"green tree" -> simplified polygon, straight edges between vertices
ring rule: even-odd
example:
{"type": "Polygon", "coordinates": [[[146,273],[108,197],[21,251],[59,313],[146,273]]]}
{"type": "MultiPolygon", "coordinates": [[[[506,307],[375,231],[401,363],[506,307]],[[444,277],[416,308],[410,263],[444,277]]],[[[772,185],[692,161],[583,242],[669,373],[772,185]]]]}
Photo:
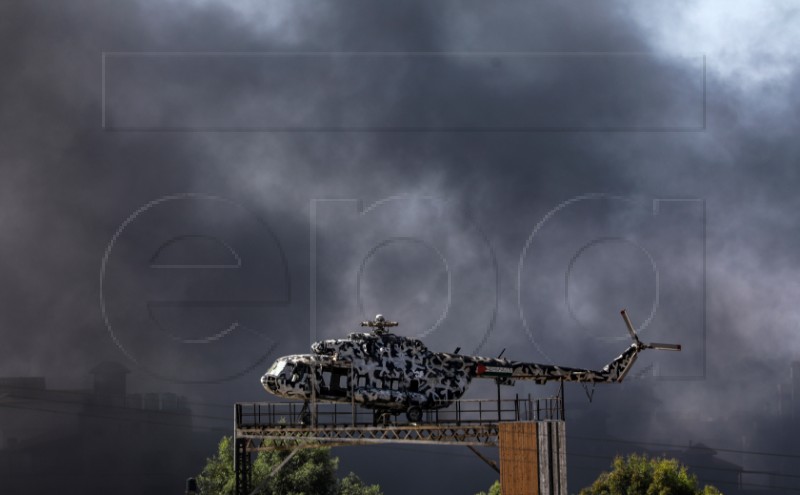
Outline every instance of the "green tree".
{"type": "MultiPolygon", "coordinates": [[[[488,494],[489,495],[501,495],[501,489],[499,480],[493,483],[489,489],[488,494]]],[[[483,491],[475,495],[488,495],[486,494],[488,493],[483,491]]]]}
{"type": "Polygon", "coordinates": [[[721,495],[718,489],[709,485],[699,490],[696,477],[692,475],[676,459],[654,458],[633,454],[625,458],[616,457],[613,462],[611,472],[603,472],[592,485],[580,491],[580,495],[721,495]]]}
{"type": "MultiPolygon", "coordinates": [[[[331,456],[329,448],[305,448],[300,450],[270,479],[269,475],[290,453],[286,451],[263,451],[258,453],[252,465],[252,482],[253,488],[264,485],[260,493],[264,495],[381,495],[380,487],[376,485],[367,486],[352,472],[343,479],[337,481],[336,474],[339,459],[331,456]]],[[[217,453],[208,460],[197,480],[202,495],[233,495],[235,488],[235,475],[233,465],[233,442],[231,437],[223,437],[219,443],[217,453]]]]}
{"type": "Polygon", "coordinates": [[[226,436],[221,439],[218,446],[217,452],[213,457],[209,458],[201,473],[197,478],[199,490],[203,494],[233,495],[235,491],[235,483],[232,438],[226,436]]]}
{"type": "Polygon", "coordinates": [[[356,474],[350,472],[346,477],[340,480],[339,485],[339,495],[382,495],[379,485],[366,486],[363,482],[356,474]]]}

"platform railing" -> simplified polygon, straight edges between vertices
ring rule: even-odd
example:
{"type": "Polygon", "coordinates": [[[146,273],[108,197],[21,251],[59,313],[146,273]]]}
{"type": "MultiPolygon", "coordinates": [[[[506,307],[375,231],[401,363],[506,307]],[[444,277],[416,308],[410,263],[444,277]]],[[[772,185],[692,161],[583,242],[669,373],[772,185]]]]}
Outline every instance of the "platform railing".
{"type": "Polygon", "coordinates": [[[524,398],[517,397],[513,399],[494,400],[472,399],[454,401],[451,405],[445,408],[428,410],[425,414],[425,420],[430,423],[478,424],[493,423],[508,421],[532,421],[555,420],[563,419],[563,411],[560,397],[541,398],[535,399],[530,397],[524,398]]]}
{"type": "MultiPolygon", "coordinates": [[[[255,403],[236,403],[235,408],[235,428],[294,428],[311,425],[318,427],[376,426],[375,411],[357,405],[342,403],[310,403],[305,410],[303,402],[257,402],[255,403]]],[[[424,410],[422,424],[481,425],[512,421],[539,421],[563,419],[563,403],[560,397],[535,398],[529,397],[498,400],[490,399],[465,399],[453,401],[446,407],[424,410]]],[[[391,425],[398,426],[409,424],[404,413],[390,416],[383,426],[391,425]]]]}

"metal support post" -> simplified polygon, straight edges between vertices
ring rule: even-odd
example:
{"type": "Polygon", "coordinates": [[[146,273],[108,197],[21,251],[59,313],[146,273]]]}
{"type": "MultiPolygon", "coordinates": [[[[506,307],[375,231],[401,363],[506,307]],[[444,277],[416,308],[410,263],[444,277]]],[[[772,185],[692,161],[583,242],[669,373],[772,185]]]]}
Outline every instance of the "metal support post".
{"type": "Polygon", "coordinates": [[[235,495],[248,495],[251,482],[251,464],[250,453],[248,449],[248,445],[249,439],[236,437],[234,441],[234,460],[235,482],[235,495]]]}

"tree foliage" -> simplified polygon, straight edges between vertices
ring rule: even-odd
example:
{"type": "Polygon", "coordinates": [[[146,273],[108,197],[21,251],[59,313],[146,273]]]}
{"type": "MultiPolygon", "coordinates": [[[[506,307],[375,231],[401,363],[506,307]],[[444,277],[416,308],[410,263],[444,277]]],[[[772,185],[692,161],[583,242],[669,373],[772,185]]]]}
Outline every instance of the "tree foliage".
{"type": "Polygon", "coordinates": [[[623,459],[619,456],[614,459],[611,472],[603,472],[591,486],[581,490],[580,495],[721,495],[718,489],[707,484],[703,489],[699,489],[696,477],[692,475],[676,459],[658,458],[650,458],[633,454],[623,459]]]}
{"type": "Polygon", "coordinates": [[[489,489],[488,493],[483,491],[475,495],[501,495],[501,489],[499,480],[493,483],[489,489]]]}
{"type": "MultiPolygon", "coordinates": [[[[376,485],[365,485],[356,474],[350,473],[340,481],[335,477],[339,459],[331,456],[329,448],[306,448],[298,451],[272,478],[268,476],[290,453],[286,451],[263,451],[258,453],[252,465],[252,488],[264,485],[259,494],[264,495],[381,495],[380,487],[376,485]]],[[[217,453],[208,460],[197,480],[201,495],[233,495],[235,490],[235,478],[233,456],[233,442],[231,437],[223,437],[219,443],[217,453]]]]}
{"type": "Polygon", "coordinates": [[[208,459],[206,464],[201,473],[197,478],[199,490],[203,494],[233,495],[235,491],[235,483],[233,453],[232,438],[227,436],[222,438],[219,443],[216,455],[208,459]]]}
{"type": "Polygon", "coordinates": [[[366,486],[358,476],[351,472],[339,482],[339,495],[382,495],[379,485],[366,486]]]}

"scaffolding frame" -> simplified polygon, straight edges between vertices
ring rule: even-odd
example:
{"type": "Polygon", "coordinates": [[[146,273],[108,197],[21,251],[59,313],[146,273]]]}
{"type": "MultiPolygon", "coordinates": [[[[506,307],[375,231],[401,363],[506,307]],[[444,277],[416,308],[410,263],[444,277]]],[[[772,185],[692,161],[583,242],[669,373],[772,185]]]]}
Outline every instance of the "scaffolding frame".
{"type": "Polygon", "coordinates": [[[454,400],[445,407],[426,410],[422,422],[416,423],[403,422],[400,415],[384,423],[386,416],[379,422],[375,412],[352,404],[310,402],[307,408],[296,402],[286,403],[264,402],[235,404],[234,435],[234,463],[236,495],[249,495],[252,487],[252,453],[266,450],[294,450],[302,448],[367,445],[393,443],[408,444],[482,446],[498,447],[500,435],[500,423],[564,421],[563,391],[559,396],[535,399],[530,397],[499,400],[454,400]]]}

